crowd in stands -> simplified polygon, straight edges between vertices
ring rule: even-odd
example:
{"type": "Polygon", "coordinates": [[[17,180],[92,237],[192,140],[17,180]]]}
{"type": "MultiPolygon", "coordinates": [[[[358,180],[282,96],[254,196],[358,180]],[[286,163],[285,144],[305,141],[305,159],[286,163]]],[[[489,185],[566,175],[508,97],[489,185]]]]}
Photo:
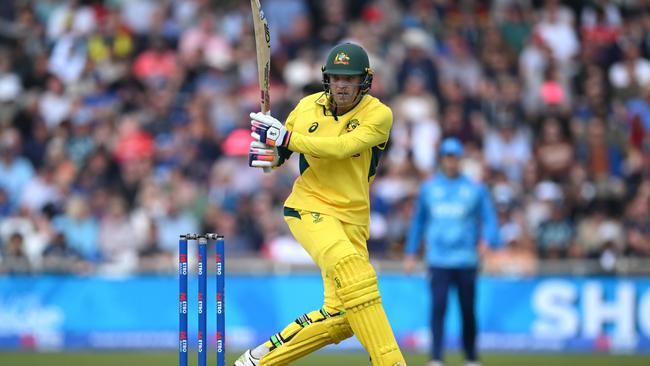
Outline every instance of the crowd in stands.
{"type": "MultiPolygon", "coordinates": [[[[534,273],[539,259],[594,258],[610,269],[619,257],[650,258],[650,1],[466,0],[261,0],[271,29],[272,65],[271,99],[273,115],[282,120],[302,96],[322,90],[320,66],[330,48],[345,39],[360,44],[369,52],[375,76],[371,93],[393,108],[394,118],[391,139],[371,191],[372,215],[370,250],[378,257],[399,259],[411,215],[412,203],[422,181],[436,172],[438,144],[444,137],[455,136],[465,143],[464,173],[489,185],[499,216],[503,249],[485,257],[486,271],[521,274],[534,273]]],[[[179,233],[217,232],[226,236],[228,256],[256,256],[289,263],[309,260],[290,236],[282,218],[282,205],[299,170],[295,156],[270,175],[247,166],[249,112],[259,110],[255,44],[249,1],[232,0],[3,0],[0,9],[0,272],[23,273],[173,271],[179,233]]]]}

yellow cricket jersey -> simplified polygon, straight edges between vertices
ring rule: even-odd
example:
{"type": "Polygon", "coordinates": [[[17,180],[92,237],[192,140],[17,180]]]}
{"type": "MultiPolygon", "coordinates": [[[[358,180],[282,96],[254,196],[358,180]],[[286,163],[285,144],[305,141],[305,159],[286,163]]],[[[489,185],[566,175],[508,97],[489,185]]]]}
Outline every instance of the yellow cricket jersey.
{"type": "Polygon", "coordinates": [[[368,225],[370,220],[369,187],[374,177],[379,160],[388,140],[392,122],[392,111],[376,98],[366,94],[357,105],[345,114],[335,118],[328,108],[329,98],[322,92],[304,97],[289,115],[285,123],[286,128],[292,132],[288,150],[300,153],[300,175],[294,183],[293,189],[285,203],[286,207],[327,214],[345,222],[358,225],[368,225]]]}

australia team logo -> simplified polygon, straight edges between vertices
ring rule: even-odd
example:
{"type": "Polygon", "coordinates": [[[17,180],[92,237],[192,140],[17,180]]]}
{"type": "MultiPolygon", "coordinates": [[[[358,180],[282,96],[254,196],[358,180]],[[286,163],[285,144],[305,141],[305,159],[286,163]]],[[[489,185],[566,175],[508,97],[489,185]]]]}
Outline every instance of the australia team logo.
{"type": "Polygon", "coordinates": [[[314,224],[321,222],[323,219],[320,213],[312,212],[311,214],[313,221],[314,224]]]}
{"type": "Polygon", "coordinates": [[[359,126],[360,123],[359,122],[357,119],[353,119],[349,121],[346,127],[346,131],[349,132],[350,132],[359,126]]]}
{"type": "Polygon", "coordinates": [[[349,63],[350,58],[349,57],[346,53],[342,52],[339,52],[335,57],[333,63],[335,64],[339,64],[348,65],[349,63]]]}

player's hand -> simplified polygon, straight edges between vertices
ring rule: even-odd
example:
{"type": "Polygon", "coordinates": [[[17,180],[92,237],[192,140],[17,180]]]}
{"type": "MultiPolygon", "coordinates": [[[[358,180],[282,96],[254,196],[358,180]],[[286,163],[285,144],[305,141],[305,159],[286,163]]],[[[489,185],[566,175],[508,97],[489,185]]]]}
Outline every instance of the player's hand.
{"type": "Polygon", "coordinates": [[[270,115],[260,112],[250,114],[251,122],[251,136],[256,140],[270,146],[283,147],[288,146],[291,134],[280,121],[270,115]]]}
{"type": "Polygon", "coordinates": [[[405,255],[404,259],[403,260],[403,268],[406,273],[412,273],[417,264],[417,260],[416,256],[412,255],[405,255]]]}
{"type": "Polygon", "coordinates": [[[267,168],[271,168],[277,166],[279,161],[279,156],[277,148],[270,146],[258,141],[253,141],[250,143],[248,156],[249,158],[249,166],[252,167],[267,168]]]}

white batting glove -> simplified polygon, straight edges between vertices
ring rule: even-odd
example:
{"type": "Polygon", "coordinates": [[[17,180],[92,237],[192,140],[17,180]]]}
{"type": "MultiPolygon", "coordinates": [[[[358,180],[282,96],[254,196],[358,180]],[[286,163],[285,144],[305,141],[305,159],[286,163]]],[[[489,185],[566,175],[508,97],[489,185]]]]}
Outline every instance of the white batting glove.
{"type": "Polygon", "coordinates": [[[250,114],[251,122],[251,136],[256,140],[270,146],[283,147],[288,146],[291,134],[280,121],[270,115],[260,112],[250,114]]]}
{"type": "Polygon", "coordinates": [[[252,167],[267,168],[271,168],[277,166],[279,161],[279,156],[277,148],[266,145],[258,141],[251,141],[249,149],[249,166],[252,167]]]}

